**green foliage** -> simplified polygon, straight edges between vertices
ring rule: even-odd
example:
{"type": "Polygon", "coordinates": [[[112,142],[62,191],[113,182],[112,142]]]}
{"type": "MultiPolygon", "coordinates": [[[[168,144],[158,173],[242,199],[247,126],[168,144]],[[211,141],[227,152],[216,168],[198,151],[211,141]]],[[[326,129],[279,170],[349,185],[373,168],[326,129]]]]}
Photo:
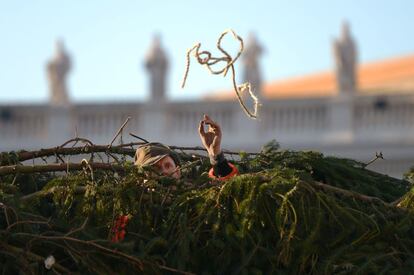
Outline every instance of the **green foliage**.
{"type": "Polygon", "coordinates": [[[7,165],[17,164],[18,162],[18,155],[16,152],[12,151],[10,152],[4,152],[0,153],[0,166],[7,165]]]}
{"type": "MultiPolygon", "coordinates": [[[[92,171],[72,172],[68,174],[34,174],[25,177],[0,177],[0,198],[3,203],[0,210],[0,270],[4,273],[47,273],[42,260],[51,254],[61,266],[72,272],[96,274],[141,272],[152,274],[190,272],[201,274],[360,274],[394,273],[408,274],[414,270],[414,219],[410,202],[398,207],[388,203],[412,194],[411,183],[366,170],[361,163],[351,160],[326,157],[316,152],[280,151],[276,142],[266,145],[257,157],[242,152],[236,164],[242,174],[223,183],[210,180],[206,175],[209,165],[203,158],[193,166],[187,155],[182,156],[183,162],[188,165],[179,181],[166,177],[156,176],[125,163],[125,172],[92,171]],[[111,229],[118,215],[129,215],[126,238],[120,243],[111,243],[111,229]]],[[[56,267],[56,271],[65,273],[56,267]]]]}

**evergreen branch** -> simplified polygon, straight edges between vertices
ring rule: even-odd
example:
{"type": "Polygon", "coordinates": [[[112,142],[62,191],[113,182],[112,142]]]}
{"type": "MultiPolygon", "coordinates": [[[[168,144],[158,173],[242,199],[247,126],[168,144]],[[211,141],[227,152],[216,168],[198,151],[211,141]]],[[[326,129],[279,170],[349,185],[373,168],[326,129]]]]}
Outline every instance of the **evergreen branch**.
{"type": "Polygon", "coordinates": [[[377,197],[369,196],[359,193],[347,190],[337,187],[319,182],[311,182],[313,183],[307,182],[308,183],[300,182],[303,184],[308,184],[312,186],[313,188],[321,190],[335,193],[340,194],[347,197],[351,197],[360,200],[371,203],[379,203],[386,207],[393,208],[397,208],[391,204],[384,201],[377,197]]]}
{"type": "Polygon", "coordinates": [[[69,148],[63,147],[57,147],[42,149],[35,151],[23,151],[17,152],[17,160],[20,162],[32,159],[53,156],[57,154],[60,155],[74,155],[96,153],[104,153],[108,152],[117,154],[121,154],[131,156],[135,155],[135,150],[131,148],[125,148],[128,147],[135,146],[143,143],[129,143],[110,147],[108,149],[108,145],[96,145],[73,147],[69,148]]]}
{"type": "MultiPolygon", "coordinates": [[[[97,153],[104,153],[125,155],[133,157],[135,154],[135,149],[127,147],[139,146],[146,143],[144,142],[130,142],[132,143],[121,144],[116,146],[100,145],[91,145],[75,147],[61,147],[61,146],[37,150],[35,151],[24,151],[16,152],[17,156],[16,161],[21,162],[33,159],[40,158],[48,157],[58,155],[75,155],[97,153]]],[[[177,146],[170,146],[170,148],[174,150],[191,151],[201,151],[208,152],[205,148],[198,146],[193,147],[177,146]]],[[[223,153],[229,155],[238,155],[241,153],[239,152],[224,150],[223,149],[223,153]]],[[[2,152],[4,153],[0,153],[0,164],[2,155],[11,154],[7,152],[2,152]]],[[[248,155],[258,155],[261,153],[245,153],[248,155]]]]}
{"type": "MultiPolygon", "coordinates": [[[[136,264],[141,271],[144,271],[144,265],[145,261],[131,255],[125,253],[121,251],[109,248],[105,246],[99,244],[94,241],[90,240],[84,240],[72,237],[66,236],[48,236],[40,235],[25,233],[16,233],[16,235],[27,236],[42,240],[60,241],[64,241],[68,242],[77,243],[84,245],[88,247],[92,247],[105,253],[111,256],[118,256],[126,260],[131,263],[136,264]]],[[[157,264],[158,268],[172,272],[180,274],[189,275],[194,275],[194,273],[188,272],[183,271],[166,266],[157,264]]]]}
{"type": "MultiPolygon", "coordinates": [[[[367,273],[374,273],[379,270],[409,274],[413,267],[414,243],[411,229],[414,219],[410,198],[405,198],[401,209],[390,202],[405,194],[411,195],[409,183],[369,171],[348,160],[324,157],[318,153],[264,150],[262,154],[254,158],[244,158],[238,163],[242,174],[227,181],[218,183],[204,177],[206,165],[202,164],[199,169],[188,169],[188,177],[179,181],[165,177],[153,177],[130,169],[128,164],[124,163],[125,173],[102,172],[94,174],[94,183],[77,173],[49,175],[35,174],[29,176],[1,177],[0,194],[0,227],[0,273],[29,273],[42,263],[23,253],[16,253],[1,243],[46,257],[51,251],[59,264],[73,272],[103,273],[107,272],[176,273],[186,274],[203,272],[228,274],[258,269],[271,274],[280,271],[290,274],[313,273],[323,270],[328,274],[340,272],[346,265],[367,273]],[[127,215],[128,219],[119,223],[122,239],[115,243],[109,242],[117,217],[127,215]],[[205,255],[211,251],[219,251],[206,259],[205,255]],[[16,206],[15,211],[5,204],[16,206]],[[38,216],[38,210],[46,217],[38,216]],[[138,262],[143,263],[141,271],[138,262]]],[[[183,163],[182,169],[204,160],[203,153],[183,163]]],[[[190,153],[193,157],[199,147],[182,147],[182,154],[190,153]]],[[[85,162],[81,168],[95,171],[92,163],[85,162]]]]}
{"type": "MultiPolygon", "coordinates": [[[[393,203],[388,203],[384,201],[377,197],[370,196],[364,195],[360,193],[355,192],[344,189],[331,185],[319,182],[308,182],[300,181],[299,184],[303,186],[310,186],[311,188],[320,190],[335,193],[344,196],[363,201],[371,203],[378,203],[389,208],[397,209],[393,203]]],[[[272,180],[272,178],[266,177],[260,177],[260,182],[268,182],[272,180]]],[[[257,173],[260,174],[261,172],[257,173]]]]}
{"type": "MultiPolygon", "coordinates": [[[[57,191],[62,190],[67,190],[67,187],[59,186],[55,186],[51,188],[46,190],[42,190],[35,192],[29,194],[21,197],[20,198],[21,201],[26,201],[40,196],[44,196],[50,194],[52,194],[57,191]]],[[[84,186],[76,186],[74,192],[76,194],[81,194],[85,193],[86,187],[84,186]]]]}
{"type": "MultiPolygon", "coordinates": [[[[21,255],[29,258],[37,262],[44,263],[45,258],[30,251],[24,250],[6,243],[0,242],[0,247],[4,248],[0,250],[8,251],[12,253],[16,256],[21,255]]],[[[61,272],[65,274],[71,274],[70,270],[67,269],[58,263],[54,263],[52,267],[52,269],[54,269],[59,272],[61,272]]]]}
{"type": "MultiPolygon", "coordinates": [[[[39,165],[32,165],[28,166],[20,165],[0,166],[0,176],[12,174],[28,174],[40,172],[54,172],[72,170],[82,170],[86,165],[82,163],[57,163],[59,164],[53,163],[55,164],[39,165]]],[[[108,170],[117,171],[123,171],[126,169],[122,166],[117,164],[105,163],[88,163],[94,169],[108,170]]]]}
{"type": "MultiPolygon", "coordinates": [[[[175,150],[192,151],[202,151],[206,152],[208,151],[204,148],[199,146],[192,147],[174,146],[168,146],[172,149],[175,150]]],[[[232,155],[240,155],[240,152],[225,150],[226,149],[222,150],[223,154],[232,155]]],[[[254,156],[262,154],[260,153],[246,152],[246,155],[250,155],[254,156]]]]}

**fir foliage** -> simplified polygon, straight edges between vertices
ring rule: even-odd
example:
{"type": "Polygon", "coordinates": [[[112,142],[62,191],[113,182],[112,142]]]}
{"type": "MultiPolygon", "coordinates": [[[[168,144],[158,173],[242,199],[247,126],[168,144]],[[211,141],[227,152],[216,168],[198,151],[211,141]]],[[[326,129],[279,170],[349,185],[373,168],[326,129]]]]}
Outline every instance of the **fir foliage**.
{"type": "Polygon", "coordinates": [[[259,155],[243,153],[235,160],[230,159],[239,169],[240,175],[225,182],[215,182],[208,178],[209,163],[206,157],[192,157],[184,152],[181,156],[184,163],[182,180],[159,176],[135,167],[126,160],[122,172],[86,169],[67,173],[37,173],[21,175],[7,175],[0,177],[0,271],[4,274],[28,273],[47,274],[53,271],[60,273],[103,274],[143,273],[148,274],[182,273],[217,274],[408,274],[414,270],[414,237],[413,194],[410,181],[396,179],[365,169],[363,164],[352,160],[324,156],[316,152],[297,152],[280,150],[277,143],[273,142],[265,146],[259,155]],[[126,238],[118,243],[111,242],[111,228],[119,215],[129,215],[126,238]],[[50,271],[45,268],[44,261],[50,254],[57,260],[50,271]]]}

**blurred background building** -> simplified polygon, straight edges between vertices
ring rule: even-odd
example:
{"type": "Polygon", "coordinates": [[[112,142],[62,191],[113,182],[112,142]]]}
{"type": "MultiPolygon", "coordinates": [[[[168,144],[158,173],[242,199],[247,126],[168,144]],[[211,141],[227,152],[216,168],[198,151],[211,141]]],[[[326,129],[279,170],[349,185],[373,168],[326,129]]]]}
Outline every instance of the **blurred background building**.
{"type": "Polygon", "coordinates": [[[72,58],[67,51],[62,40],[57,41],[54,56],[47,62],[46,71],[49,88],[49,103],[0,104],[0,150],[35,149],[56,146],[75,136],[87,138],[98,144],[108,144],[126,118],[132,118],[123,132],[123,142],[134,141],[128,133],[132,132],[146,139],[176,145],[200,145],[197,129],[202,114],[208,114],[223,127],[223,148],[256,152],[266,142],[275,139],[285,148],[300,150],[317,150],[327,154],[357,159],[365,162],[373,158],[376,152],[383,151],[385,159],[374,163],[369,168],[400,178],[414,163],[414,54],[365,64],[358,64],[358,48],[348,24],[344,23],[339,35],[332,43],[332,55],[334,67],[330,71],[275,81],[263,81],[259,59],[267,45],[262,45],[252,32],[246,40],[246,47],[242,57],[242,81],[249,81],[262,102],[257,121],[250,119],[245,115],[236,99],[234,91],[218,91],[198,100],[169,101],[166,95],[169,60],[160,37],[155,36],[144,60],[151,95],[147,101],[111,102],[73,102],[65,80],[71,71],[72,58]]]}

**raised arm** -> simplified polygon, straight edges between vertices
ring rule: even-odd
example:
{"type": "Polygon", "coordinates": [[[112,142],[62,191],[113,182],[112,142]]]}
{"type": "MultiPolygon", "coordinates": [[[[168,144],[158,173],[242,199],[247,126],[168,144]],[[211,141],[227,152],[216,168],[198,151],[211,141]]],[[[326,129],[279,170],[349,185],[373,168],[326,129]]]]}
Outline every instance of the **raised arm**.
{"type": "Polygon", "coordinates": [[[207,115],[204,115],[203,119],[199,122],[199,134],[203,145],[206,149],[209,155],[210,161],[213,167],[211,169],[209,173],[210,177],[216,179],[225,180],[239,173],[238,172],[237,168],[226,160],[221,150],[221,144],[222,132],[220,126],[215,122],[207,115]],[[205,126],[209,127],[205,132],[205,126]]]}

